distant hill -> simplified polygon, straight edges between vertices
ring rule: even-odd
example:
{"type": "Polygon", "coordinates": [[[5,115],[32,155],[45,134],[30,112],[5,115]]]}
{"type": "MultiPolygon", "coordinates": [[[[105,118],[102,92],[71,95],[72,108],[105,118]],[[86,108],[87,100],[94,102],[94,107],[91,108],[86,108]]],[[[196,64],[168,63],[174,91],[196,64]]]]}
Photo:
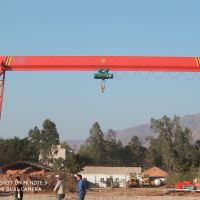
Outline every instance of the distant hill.
{"type": "Polygon", "coordinates": [[[83,143],[84,145],[85,140],[68,140],[67,142],[70,146],[71,148],[76,150],[76,151],[80,148],[83,143]]]}
{"type": "Polygon", "coordinates": [[[116,130],[116,134],[118,139],[122,141],[123,145],[129,144],[128,143],[133,136],[138,136],[142,144],[145,144],[146,142],[146,138],[152,135],[152,132],[150,128],[150,124],[143,124],[145,125],[140,125],[133,127],[121,130],[116,130]]]}
{"type": "MultiPolygon", "coordinates": [[[[125,145],[130,141],[131,137],[136,136],[138,136],[143,145],[144,144],[146,144],[146,138],[152,135],[152,130],[151,132],[150,124],[144,124],[146,125],[141,125],[130,128],[125,129],[116,131],[117,135],[117,138],[121,140],[124,145],[125,145]]],[[[200,113],[192,115],[187,115],[181,118],[181,124],[183,127],[187,127],[192,130],[192,136],[194,140],[194,141],[200,139],[200,113]]]]}
{"type": "MultiPolygon", "coordinates": [[[[117,138],[122,141],[123,145],[126,145],[130,140],[133,136],[138,136],[142,144],[146,146],[147,144],[146,138],[152,135],[152,132],[150,128],[150,124],[143,124],[145,125],[140,125],[121,130],[116,130],[117,138]]],[[[192,136],[193,136],[194,141],[200,139],[200,113],[196,114],[190,115],[187,115],[181,118],[181,124],[183,127],[187,127],[192,130],[193,134],[192,136]]],[[[70,140],[68,142],[71,147],[75,149],[79,149],[81,144],[84,144],[85,140],[70,140]]]]}

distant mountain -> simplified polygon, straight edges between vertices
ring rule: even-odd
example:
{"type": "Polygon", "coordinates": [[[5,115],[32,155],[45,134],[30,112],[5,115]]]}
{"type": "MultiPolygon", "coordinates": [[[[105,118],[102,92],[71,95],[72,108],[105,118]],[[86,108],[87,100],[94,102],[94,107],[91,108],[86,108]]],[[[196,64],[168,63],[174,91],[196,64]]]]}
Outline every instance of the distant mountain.
{"type": "MultiPolygon", "coordinates": [[[[143,124],[145,125],[140,125],[133,127],[121,130],[116,130],[116,134],[118,139],[122,141],[123,145],[129,144],[128,143],[133,136],[138,136],[142,144],[146,146],[147,144],[147,140],[145,139],[153,135],[150,127],[150,124],[143,124]]],[[[192,134],[194,141],[200,139],[200,113],[192,115],[187,115],[181,118],[181,124],[183,127],[187,127],[192,130],[192,134]]],[[[69,140],[71,141],[67,141],[70,146],[75,149],[79,149],[82,143],[83,145],[85,141],[86,140],[69,140]]]]}
{"type": "Polygon", "coordinates": [[[73,150],[74,148],[76,152],[81,146],[81,144],[82,146],[85,142],[84,138],[83,140],[68,140],[67,142],[73,150]]]}
{"type": "MultiPolygon", "coordinates": [[[[128,144],[128,143],[133,136],[138,136],[142,144],[144,145],[147,143],[146,138],[152,136],[152,132],[150,126],[150,124],[144,124],[146,125],[141,125],[134,127],[122,130],[120,130],[116,131],[117,135],[117,138],[121,140],[124,145],[128,144]]],[[[200,113],[192,115],[187,115],[181,118],[181,125],[184,127],[188,127],[192,132],[192,136],[194,140],[195,141],[199,139],[200,139],[200,113]]]]}
{"type": "Polygon", "coordinates": [[[152,130],[151,132],[150,124],[147,124],[143,125],[139,125],[134,127],[121,130],[116,130],[116,133],[117,139],[121,140],[123,144],[124,145],[128,144],[128,143],[133,136],[138,136],[142,144],[145,144],[146,142],[146,138],[152,135],[152,130]]]}

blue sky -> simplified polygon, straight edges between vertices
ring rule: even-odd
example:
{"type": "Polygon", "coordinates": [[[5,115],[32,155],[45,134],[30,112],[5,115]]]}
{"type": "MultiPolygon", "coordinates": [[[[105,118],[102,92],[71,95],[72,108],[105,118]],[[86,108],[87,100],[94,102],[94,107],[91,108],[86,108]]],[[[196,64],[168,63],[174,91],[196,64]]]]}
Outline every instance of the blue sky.
{"type": "MultiPolygon", "coordinates": [[[[1,26],[0,37],[0,55],[126,55],[181,56],[200,56],[200,20],[200,0],[170,0],[166,1],[154,0],[103,0],[99,1],[91,0],[41,0],[28,1],[22,0],[7,0],[1,3],[0,22],[1,26]]],[[[177,79],[170,78],[166,73],[162,79],[157,79],[160,74],[153,74],[145,81],[145,77],[149,74],[142,73],[132,80],[134,73],[129,73],[124,75],[120,72],[116,74],[117,78],[106,83],[107,91],[102,95],[99,89],[100,82],[93,79],[93,72],[9,72],[6,76],[6,83],[3,110],[3,115],[0,125],[0,137],[26,136],[29,129],[36,125],[40,127],[45,118],[49,118],[56,123],[62,140],[84,138],[88,136],[89,129],[95,121],[99,122],[105,132],[108,128],[121,129],[148,122],[151,117],[158,118],[165,114],[172,116],[176,114],[180,115],[191,114],[200,112],[200,94],[199,90],[200,84],[200,75],[193,78],[193,74],[186,74],[177,79]]]]}

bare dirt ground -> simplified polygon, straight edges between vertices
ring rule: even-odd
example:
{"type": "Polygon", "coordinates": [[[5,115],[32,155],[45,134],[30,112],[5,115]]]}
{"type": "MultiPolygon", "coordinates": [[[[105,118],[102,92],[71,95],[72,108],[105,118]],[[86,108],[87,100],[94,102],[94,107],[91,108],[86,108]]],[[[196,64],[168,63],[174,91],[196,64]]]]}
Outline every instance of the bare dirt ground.
{"type": "MultiPolygon", "coordinates": [[[[115,190],[107,189],[97,189],[90,191],[88,191],[85,200],[180,200],[200,200],[200,193],[182,193],[164,194],[164,188],[155,189],[149,188],[142,188],[138,189],[113,189],[115,190]]],[[[25,194],[23,200],[56,200],[56,197],[50,194],[25,194]]],[[[65,199],[73,200],[77,199],[75,194],[68,193],[70,194],[67,194],[65,199]]],[[[9,196],[1,196],[0,199],[3,200],[12,200],[14,199],[13,195],[9,196]]]]}

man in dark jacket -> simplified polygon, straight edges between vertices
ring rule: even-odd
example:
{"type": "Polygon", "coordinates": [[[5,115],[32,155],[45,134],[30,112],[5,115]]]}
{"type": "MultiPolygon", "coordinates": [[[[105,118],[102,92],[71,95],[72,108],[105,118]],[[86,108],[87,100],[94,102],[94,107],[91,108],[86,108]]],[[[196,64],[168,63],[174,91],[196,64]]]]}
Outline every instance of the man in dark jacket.
{"type": "Polygon", "coordinates": [[[78,200],[84,200],[86,192],[86,184],[84,180],[83,180],[81,175],[79,173],[77,176],[77,181],[78,181],[76,190],[77,194],[77,196],[78,200]]]}
{"type": "Polygon", "coordinates": [[[20,177],[18,175],[15,179],[15,186],[16,184],[15,193],[15,200],[23,200],[23,185],[20,181],[20,177]]]}

